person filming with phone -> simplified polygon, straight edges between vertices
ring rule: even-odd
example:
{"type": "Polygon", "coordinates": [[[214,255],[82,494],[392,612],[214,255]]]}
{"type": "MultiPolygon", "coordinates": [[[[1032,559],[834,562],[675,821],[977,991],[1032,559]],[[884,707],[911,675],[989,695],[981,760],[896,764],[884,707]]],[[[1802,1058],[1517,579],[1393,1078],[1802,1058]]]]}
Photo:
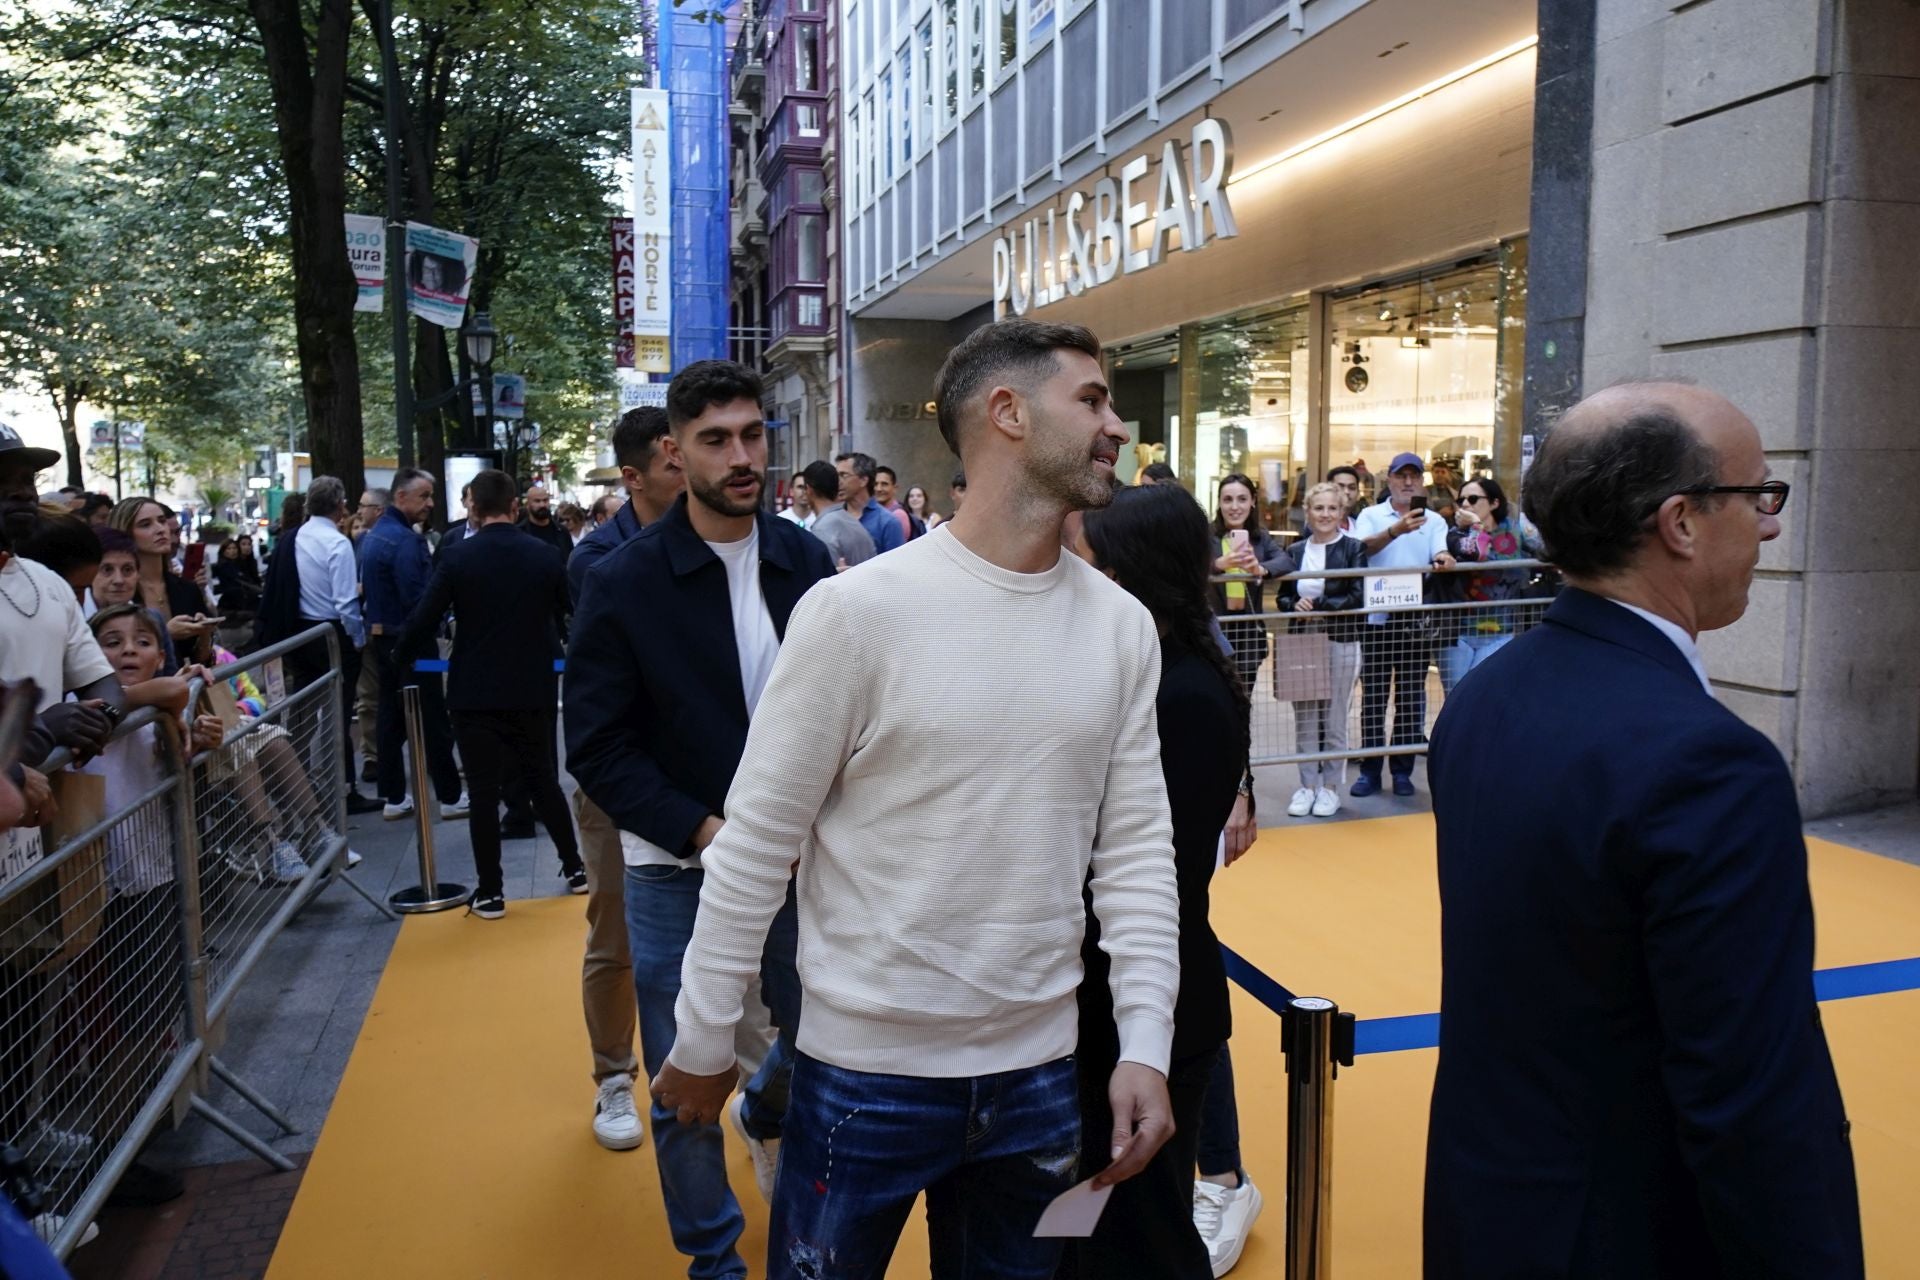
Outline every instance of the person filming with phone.
{"type": "MultiPolygon", "coordinates": [[[[1414,746],[1424,742],[1426,677],[1432,645],[1426,619],[1416,614],[1369,613],[1362,631],[1362,750],[1375,752],[1389,744],[1385,719],[1390,698],[1393,705],[1392,746],[1414,746]]],[[[1370,568],[1452,567],[1455,558],[1447,551],[1445,521],[1426,509],[1425,466],[1419,455],[1408,452],[1394,456],[1389,470],[1388,499],[1359,513],[1352,534],[1366,549],[1370,568]]],[[[1362,760],[1351,794],[1356,797],[1370,796],[1380,789],[1383,759],[1377,753],[1362,760]]],[[[1390,755],[1394,795],[1413,796],[1412,753],[1390,755]]]]}
{"type": "Polygon", "coordinates": [[[1222,619],[1222,630],[1232,650],[1234,664],[1244,689],[1250,690],[1260,666],[1270,651],[1266,624],[1256,616],[1263,612],[1265,577],[1288,572],[1291,563],[1284,547],[1264,527],[1254,481],[1236,472],[1220,481],[1211,533],[1218,553],[1212,563],[1213,574],[1250,577],[1213,585],[1210,592],[1215,614],[1222,619]]]}

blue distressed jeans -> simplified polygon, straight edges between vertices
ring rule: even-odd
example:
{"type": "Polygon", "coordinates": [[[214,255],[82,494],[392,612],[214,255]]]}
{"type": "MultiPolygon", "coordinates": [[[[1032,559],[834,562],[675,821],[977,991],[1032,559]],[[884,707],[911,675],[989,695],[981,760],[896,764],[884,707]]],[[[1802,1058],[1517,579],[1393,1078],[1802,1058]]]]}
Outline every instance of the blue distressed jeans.
{"type": "MultiPolygon", "coordinates": [[[[679,1124],[674,1112],[650,1106],[652,1137],[669,1227],[676,1249],[691,1259],[687,1274],[694,1280],[745,1277],[748,1270],[736,1247],[744,1226],[743,1212],[727,1181],[721,1125],[679,1124]]],[[[704,873],[696,867],[628,866],[625,875],[625,903],[646,1082],[658,1074],[672,1048],[676,1034],[675,1005],[681,986],[682,961],[692,934],[704,873]]],[[[792,886],[770,929],[762,964],[762,994],[780,1031],[779,1042],[745,1090],[747,1128],[758,1137],[777,1137],[792,1067],[791,1038],[798,1026],[800,991],[796,968],[797,918],[792,886]]]]}
{"type": "Polygon", "coordinates": [[[926,1078],[847,1071],[799,1054],[794,1068],[769,1235],[768,1275],[773,1280],[882,1280],[918,1192],[926,1191],[932,1280],[1049,1280],[1058,1265],[1062,1242],[1031,1235],[1046,1205],[1074,1182],[1081,1130],[1075,1063],[1071,1057],[1018,1071],[968,1078],[926,1078]]]}

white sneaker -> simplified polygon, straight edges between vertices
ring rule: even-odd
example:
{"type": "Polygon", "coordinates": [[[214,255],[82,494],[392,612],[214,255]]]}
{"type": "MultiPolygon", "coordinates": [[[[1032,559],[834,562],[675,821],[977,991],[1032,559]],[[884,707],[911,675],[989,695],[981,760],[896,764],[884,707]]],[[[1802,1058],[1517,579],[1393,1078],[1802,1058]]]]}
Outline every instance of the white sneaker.
{"type": "Polygon", "coordinates": [[[1311,812],[1312,816],[1325,818],[1337,814],[1341,806],[1339,795],[1334,791],[1322,786],[1316,790],[1311,812]]]}
{"type": "MultiPolygon", "coordinates": [[[[48,1213],[37,1216],[33,1221],[33,1230],[42,1242],[50,1246],[65,1225],[66,1217],[57,1214],[48,1213]]],[[[99,1230],[97,1223],[89,1223],[75,1244],[76,1248],[87,1244],[98,1238],[99,1230]]]]}
{"type": "Polygon", "coordinates": [[[350,847],[346,850],[344,864],[346,869],[350,870],[363,863],[363,856],[350,847]]]}
{"type": "Polygon", "coordinates": [[[457,801],[451,804],[441,804],[439,811],[441,819],[450,821],[468,818],[470,811],[470,800],[467,792],[463,789],[457,801]]]}
{"type": "Polygon", "coordinates": [[[24,1145],[29,1163],[39,1168],[64,1169],[86,1164],[95,1148],[95,1140],[89,1135],[79,1131],[59,1128],[43,1120],[29,1134],[24,1145]]]}
{"type": "Polygon", "coordinates": [[[779,1140],[756,1140],[746,1130],[744,1118],[745,1093],[736,1093],[727,1105],[726,1113],[734,1130],[745,1145],[752,1161],[757,1187],[764,1200],[771,1204],[777,1175],[779,1140]]]}
{"type": "Polygon", "coordinates": [[[271,856],[271,875],[274,880],[283,884],[295,883],[305,878],[309,866],[290,842],[282,841],[275,844],[271,856]]]}
{"type": "Polygon", "coordinates": [[[1294,793],[1287,810],[1288,816],[1293,817],[1303,817],[1308,815],[1315,801],[1315,791],[1309,788],[1302,787],[1294,793]]]}
{"type": "Polygon", "coordinates": [[[645,1136],[634,1098],[632,1078],[622,1074],[605,1079],[599,1087],[593,1124],[594,1136],[601,1145],[611,1150],[630,1150],[640,1145],[645,1136]]]}
{"type": "Polygon", "coordinates": [[[415,811],[412,799],[408,797],[398,804],[390,803],[384,803],[382,815],[384,820],[391,821],[403,820],[412,817],[415,811]]]}
{"type": "Polygon", "coordinates": [[[1239,1261],[1254,1222],[1260,1214],[1263,1202],[1259,1189],[1243,1174],[1240,1187],[1231,1189],[1202,1180],[1196,1180],[1193,1209],[1195,1225],[1208,1250],[1212,1273],[1216,1279],[1227,1275],[1239,1261]]]}

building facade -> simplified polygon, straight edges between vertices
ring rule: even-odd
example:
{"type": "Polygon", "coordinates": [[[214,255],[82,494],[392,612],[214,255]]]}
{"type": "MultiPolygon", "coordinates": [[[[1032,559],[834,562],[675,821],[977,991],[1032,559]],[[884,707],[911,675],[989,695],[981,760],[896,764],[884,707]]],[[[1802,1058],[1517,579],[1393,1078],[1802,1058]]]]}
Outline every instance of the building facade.
{"type": "MultiPolygon", "coordinates": [[[[1897,659],[1920,629],[1920,585],[1896,535],[1870,549],[1841,534],[1840,495],[1866,471],[1902,480],[1920,463],[1902,392],[1920,367],[1918,296],[1874,264],[1911,236],[1920,165],[1914,129],[1920,26],[1903,0],[1155,0],[835,0],[841,21],[842,271],[846,303],[840,407],[850,441],[940,495],[955,464],[934,428],[933,375],[954,340],[999,313],[1087,324],[1109,345],[1108,376],[1136,451],[1122,472],[1164,459],[1206,503],[1225,474],[1253,477],[1274,517],[1285,518],[1306,479],[1344,462],[1377,472],[1400,450],[1517,485],[1538,441],[1579,394],[1628,374],[1687,375],[1727,391],[1761,422],[1777,472],[1796,483],[1787,536],[1766,548],[1749,618],[1704,643],[1721,696],[1783,747],[1811,812],[1830,812],[1914,793],[1920,774],[1920,672],[1897,659]]],[[[1902,533],[1920,520],[1903,509],[1887,515],[1902,533]]]]}

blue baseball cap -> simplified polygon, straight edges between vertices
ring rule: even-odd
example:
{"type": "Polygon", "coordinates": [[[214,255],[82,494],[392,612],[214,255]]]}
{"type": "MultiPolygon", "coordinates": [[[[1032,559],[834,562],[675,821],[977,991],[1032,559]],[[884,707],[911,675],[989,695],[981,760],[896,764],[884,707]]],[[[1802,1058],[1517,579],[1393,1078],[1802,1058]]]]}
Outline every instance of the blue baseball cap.
{"type": "Polygon", "coordinates": [[[1419,455],[1411,452],[1405,452],[1395,456],[1388,469],[1389,475],[1394,474],[1405,468],[1411,467],[1424,473],[1425,467],[1423,460],[1419,455]]]}

